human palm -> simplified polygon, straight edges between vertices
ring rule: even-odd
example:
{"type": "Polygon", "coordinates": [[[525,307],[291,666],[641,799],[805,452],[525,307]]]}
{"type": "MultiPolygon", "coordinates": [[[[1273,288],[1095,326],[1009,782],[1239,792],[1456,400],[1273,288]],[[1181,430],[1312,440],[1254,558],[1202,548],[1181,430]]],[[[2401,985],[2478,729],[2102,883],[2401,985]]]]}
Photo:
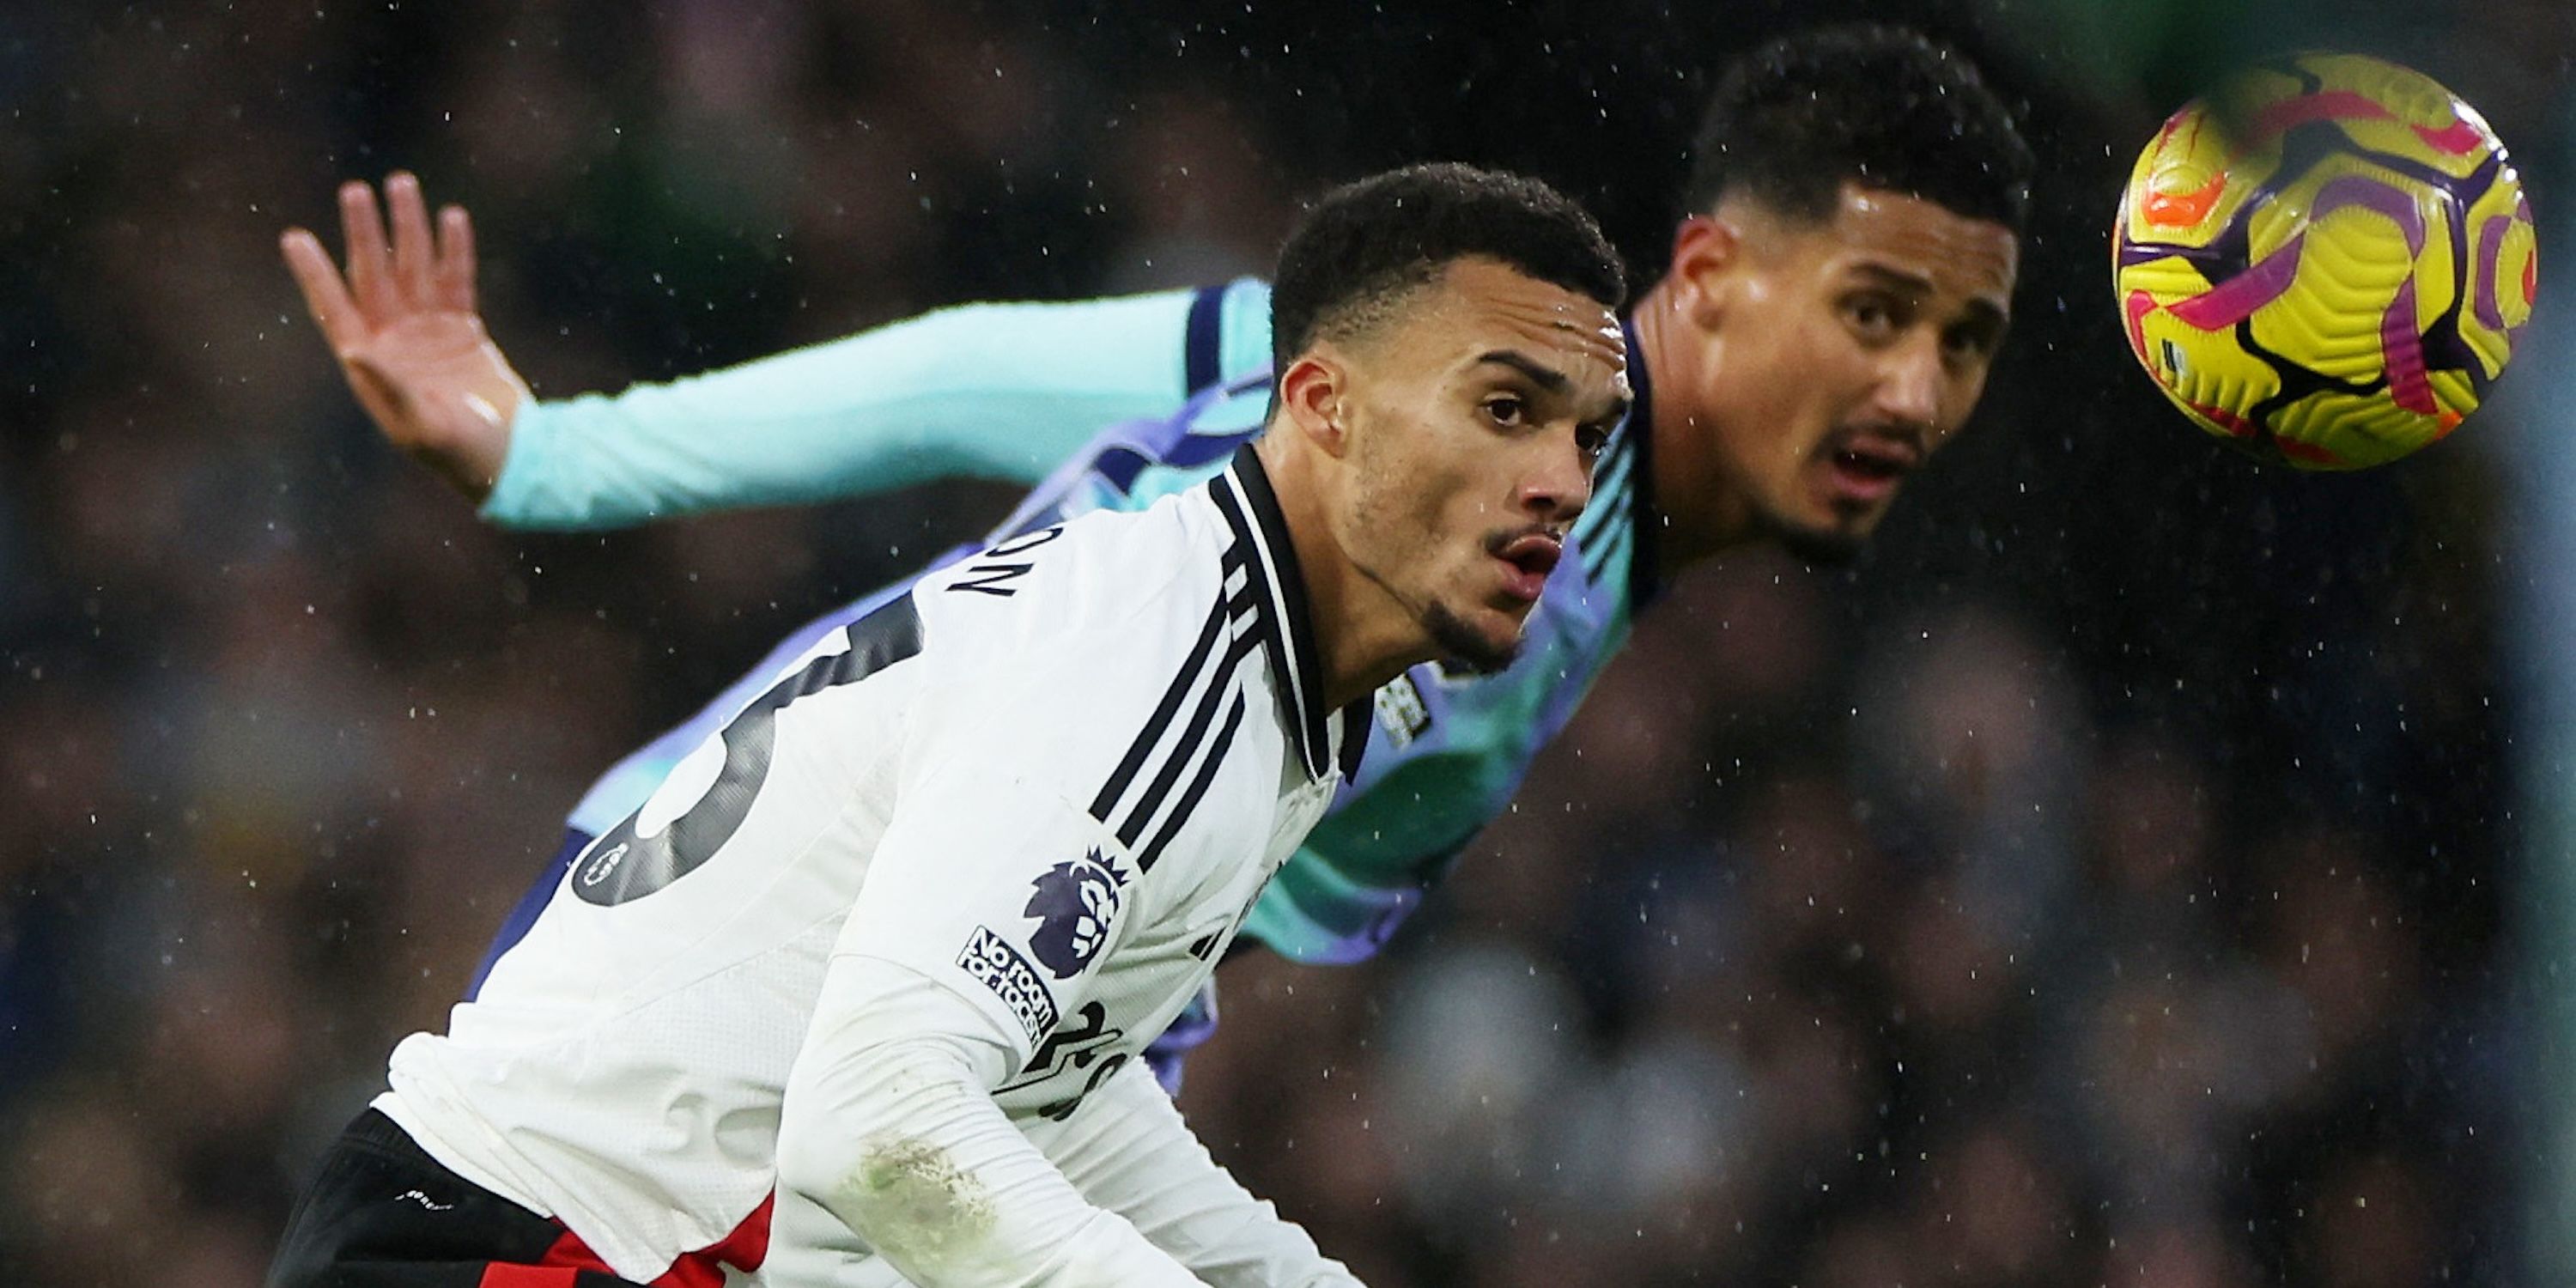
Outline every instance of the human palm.
{"type": "Polygon", "coordinates": [[[459,206],[443,208],[434,234],[417,179],[397,172],[384,185],[392,223],[390,240],[371,185],[359,181],[343,185],[339,197],[348,253],[345,279],[312,232],[291,228],[282,238],[281,249],[311,311],[361,404],[392,443],[415,455],[476,499],[488,492],[506,453],[511,419],[530,395],[527,386],[490,338],[476,310],[471,220],[459,206]]]}

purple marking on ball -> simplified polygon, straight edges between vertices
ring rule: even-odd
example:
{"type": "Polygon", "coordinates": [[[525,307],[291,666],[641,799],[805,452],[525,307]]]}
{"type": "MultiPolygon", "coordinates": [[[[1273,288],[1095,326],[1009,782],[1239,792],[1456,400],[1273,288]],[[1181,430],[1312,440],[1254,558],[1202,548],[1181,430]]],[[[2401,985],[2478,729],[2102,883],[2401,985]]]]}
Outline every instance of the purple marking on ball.
{"type": "Polygon", "coordinates": [[[2424,361],[2421,337],[2413,321],[2416,296],[2414,277],[2404,277],[2382,319],[2381,338],[2384,365],[2388,375],[2391,400],[2402,409],[2429,415],[2438,411],[2424,361]]]}
{"type": "Polygon", "coordinates": [[[2307,229],[2318,220],[2345,208],[2359,206],[2379,212],[2397,222],[2407,238],[2410,252],[2420,252],[2425,237],[2421,212],[2407,194],[2380,180],[2362,175],[2341,175],[2329,181],[2320,188],[2310,214],[2299,232],[2241,273],[2217,284],[2205,293],[2172,306],[2168,312],[2186,324],[2207,332],[2229,328],[2286,293],[2295,279],[2307,229]]]}
{"type": "Polygon", "coordinates": [[[2472,284],[2474,315],[2481,325],[2492,331],[2501,332],[2505,330],[2496,291],[2495,277],[2498,270],[2503,240],[2512,223],[2512,217],[2505,215],[2494,215],[2480,223],[2477,235],[2479,241],[2477,267],[2472,284]]]}
{"type": "MultiPolygon", "coordinates": [[[[2278,163],[2207,243],[2193,246],[2133,240],[2123,219],[2115,259],[2122,269],[2172,256],[2193,265],[2214,290],[2226,282],[2221,275],[2250,259],[2250,219],[2315,166],[2338,154],[2393,172],[2444,196],[2443,213],[2450,235],[2455,274],[2466,268],[2466,211],[2499,181],[2508,161],[2501,147],[2490,151],[2467,176],[2455,176],[2416,160],[2363,147],[2333,121],[2318,121],[2295,127],[2283,138],[2278,163]]],[[[2420,333],[2420,353],[2428,368],[2461,371],[2481,395],[2491,379],[2459,330],[2457,302],[2420,333]]],[[[2409,200],[2418,230],[2421,226],[2422,210],[2409,200]]],[[[2280,69],[2306,78],[2304,69],[2280,69]]],[[[2373,184],[2366,176],[2345,176],[2373,184]]]]}
{"type": "Polygon", "coordinates": [[[2410,253],[2421,253],[2425,238],[2425,225],[2421,209],[2409,194],[2382,180],[2367,175],[2342,175],[2328,181],[2319,191],[2310,218],[2311,223],[2347,207],[2362,206],[2380,213],[2399,225],[2406,237],[2410,253]]]}

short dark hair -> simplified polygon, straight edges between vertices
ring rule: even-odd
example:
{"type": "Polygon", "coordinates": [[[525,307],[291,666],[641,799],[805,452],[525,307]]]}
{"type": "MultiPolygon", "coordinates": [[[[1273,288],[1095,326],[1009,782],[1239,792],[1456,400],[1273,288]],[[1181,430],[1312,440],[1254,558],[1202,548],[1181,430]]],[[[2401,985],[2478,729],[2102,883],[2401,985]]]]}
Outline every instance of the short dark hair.
{"type": "Polygon", "coordinates": [[[1712,97],[1695,143],[1684,213],[1710,213],[1724,196],[1741,192],[1782,213],[1816,221],[1832,217],[1844,182],[1921,197],[1965,217],[1995,221],[2020,232],[2025,222],[2034,160],[2009,111],[1962,52],[1911,29],[1867,23],[1818,28],[1773,41],[1732,62],[1712,97]]]}
{"type": "Polygon", "coordinates": [[[1455,260],[1483,257],[1616,309],[1624,299],[1625,279],[1619,260],[1594,220],[1575,202],[1535,178],[1441,162],[1389,171],[1336,188],[1319,199],[1291,232],[1280,251],[1271,298],[1273,369],[1281,369],[1319,339],[1372,326],[1408,293],[1433,281],[1455,260]]]}

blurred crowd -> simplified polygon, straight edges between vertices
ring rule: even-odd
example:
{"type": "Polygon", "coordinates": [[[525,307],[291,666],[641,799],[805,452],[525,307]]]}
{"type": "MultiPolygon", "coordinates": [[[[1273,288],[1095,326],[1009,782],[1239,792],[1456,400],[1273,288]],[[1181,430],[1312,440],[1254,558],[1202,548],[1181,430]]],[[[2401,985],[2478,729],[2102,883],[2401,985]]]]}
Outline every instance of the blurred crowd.
{"type": "Polygon", "coordinates": [[[1824,593],[1797,569],[1759,560],[1709,576],[1650,625],[1504,820],[1462,860],[1446,899],[1393,963],[1363,972],[1254,967],[1229,987],[1228,1040],[1193,1069],[1182,1100],[1200,1129],[1380,1284],[1791,1283],[1821,1288],[2099,1284],[2161,1288],[2493,1282],[2491,1154],[2470,1137],[2494,1129],[2490,976],[2452,969],[2413,873],[2370,831],[2227,782],[2218,759],[2165,730],[2088,723],[2081,687],[2023,615],[1979,602],[1888,623],[1857,648],[1836,645],[1824,593]]]}
{"type": "MultiPolygon", "coordinates": [[[[723,516],[610,535],[505,535],[373,439],[275,262],[280,229],[329,220],[332,185],[405,165],[478,217],[487,319],[544,396],[684,374],[971,297],[1064,297],[1257,273],[1302,191],[1386,161],[1439,154],[1534,166],[1587,195],[1616,189],[1613,164],[1674,176],[1700,72],[1736,47],[1701,23],[1491,49],[1398,17],[1305,43],[1279,18],[1210,25],[1181,6],[934,0],[483,1],[373,9],[240,0],[228,5],[0,9],[0,990],[0,1278],[17,1285],[255,1285],[307,1165],[379,1084],[392,1042],[441,1019],[591,774],[714,691],[788,626],[985,527],[1009,494],[965,483],[807,512],[723,516]],[[1505,99],[1571,124],[1553,132],[1439,113],[1505,99]],[[1531,96],[1522,73],[1562,57],[1563,92],[1531,96]]],[[[1680,583],[1527,786],[1381,963],[1313,970],[1254,955],[1224,968],[1224,1025],[1191,1067],[1182,1103],[1216,1153],[1379,1288],[1723,1284],[2359,1288],[2506,1280],[2514,1260],[2525,1104],[2503,883],[2513,875],[2496,647],[2492,470],[2472,451],[2307,487],[2208,448],[2127,371],[2101,281],[2101,212],[2158,108],[2085,102],[2042,52],[1987,45],[2050,156],[2010,357],[1975,431],[1847,572],[1746,555],[1680,583]]],[[[1603,213],[1615,231],[1660,228],[1663,193],[1632,187],[1603,213]]]]}

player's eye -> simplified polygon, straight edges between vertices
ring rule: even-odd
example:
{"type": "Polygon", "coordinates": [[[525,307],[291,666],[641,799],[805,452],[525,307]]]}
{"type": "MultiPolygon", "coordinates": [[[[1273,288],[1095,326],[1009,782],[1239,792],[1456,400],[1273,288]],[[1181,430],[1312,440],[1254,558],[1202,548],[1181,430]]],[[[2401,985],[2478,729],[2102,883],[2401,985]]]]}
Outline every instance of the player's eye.
{"type": "Polygon", "coordinates": [[[1873,342],[1891,338],[1903,323],[1895,304],[1884,296],[1874,293],[1864,293],[1845,298],[1843,311],[1847,322],[1863,340],[1873,342]]]}
{"type": "Polygon", "coordinates": [[[1981,360],[1991,357],[1997,348],[2000,336],[1996,328],[1980,324],[1970,323],[1949,327],[1943,334],[1944,349],[1952,360],[1961,362],[1981,360]]]}
{"type": "Polygon", "coordinates": [[[1576,443],[1579,451],[1588,462],[1597,461],[1608,445],[1611,431],[1608,426],[1595,424],[1579,426],[1576,432],[1576,443]]]}
{"type": "Polygon", "coordinates": [[[1528,415],[1527,401],[1515,395],[1501,394],[1488,397],[1483,404],[1484,413],[1500,428],[1518,428],[1526,422],[1528,415]]]}

